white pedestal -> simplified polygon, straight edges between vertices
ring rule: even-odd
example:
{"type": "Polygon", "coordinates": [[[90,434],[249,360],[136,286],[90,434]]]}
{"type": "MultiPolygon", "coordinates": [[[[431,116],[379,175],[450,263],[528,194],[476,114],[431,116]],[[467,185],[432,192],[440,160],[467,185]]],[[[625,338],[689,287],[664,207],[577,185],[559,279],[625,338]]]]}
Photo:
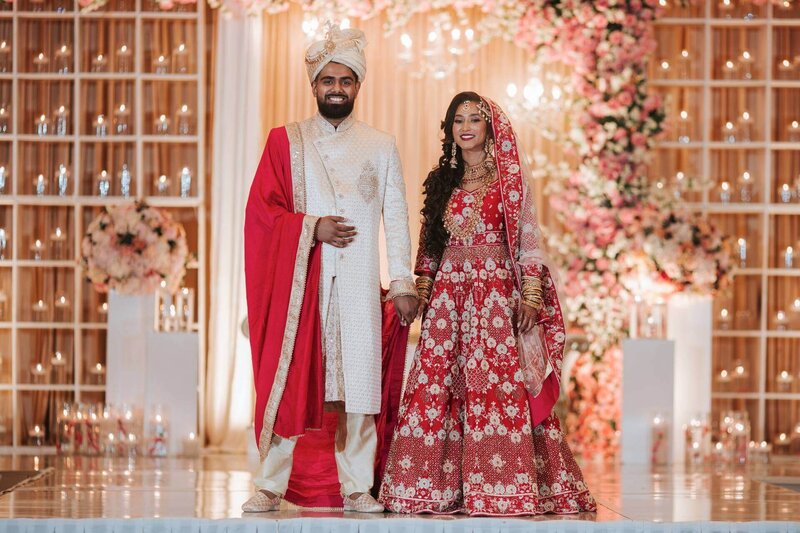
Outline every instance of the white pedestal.
{"type": "Polygon", "coordinates": [[[183,439],[191,432],[198,433],[198,359],[199,341],[198,334],[193,332],[155,332],[154,327],[154,296],[125,296],[110,293],[109,300],[107,351],[106,402],[114,404],[128,403],[143,409],[146,433],[152,406],[160,404],[168,409],[169,453],[174,456],[181,452],[183,439]]]}
{"type": "Polygon", "coordinates": [[[680,293],[672,296],[668,302],[667,319],[667,337],[675,342],[675,399],[673,421],[681,431],[673,431],[673,449],[680,451],[680,456],[676,458],[676,462],[682,463],[684,459],[684,436],[681,430],[696,415],[709,415],[711,410],[712,365],[712,297],[680,293]]]}
{"type": "Polygon", "coordinates": [[[653,416],[658,412],[668,417],[670,436],[670,455],[673,463],[684,463],[684,428],[694,415],[710,413],[711,407],[711,343],[712,309],[710,297],[676,294],[669,300],[667,314],[667,332],[669,340],[645,339],[626,339],[623,343],[623,387],[621,432],[622,460],[626,464],[649,464],[653,416]]]}
{"type": "MultiPolygon", "coordinates": [[[[623,345],[622,408],[621,433],[621,460],[623,464],[650,464],[651,437],[654,415],[659,412],[668,417],[673,412],[675,395],[674,352],[674,342],[669,340],[653,339],[624,339],[623,345]]],[[[670,452],[676,450],[672,445],[670,452]]],[[[674,432],[674,426],[669,429],[674,432]]]]}

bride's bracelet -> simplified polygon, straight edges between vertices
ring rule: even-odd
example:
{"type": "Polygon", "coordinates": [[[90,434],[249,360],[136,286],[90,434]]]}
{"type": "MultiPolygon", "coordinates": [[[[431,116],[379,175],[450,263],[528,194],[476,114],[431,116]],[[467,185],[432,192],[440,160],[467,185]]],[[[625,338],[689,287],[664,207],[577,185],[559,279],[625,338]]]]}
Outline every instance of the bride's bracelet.
{"type": "Polygon", "coordinates": [[[433,279],[427,276],[419,276],[415,281],[416,286],[418,295],[419,298],[427,302],[429,300],[433,283],[433,279]]]}

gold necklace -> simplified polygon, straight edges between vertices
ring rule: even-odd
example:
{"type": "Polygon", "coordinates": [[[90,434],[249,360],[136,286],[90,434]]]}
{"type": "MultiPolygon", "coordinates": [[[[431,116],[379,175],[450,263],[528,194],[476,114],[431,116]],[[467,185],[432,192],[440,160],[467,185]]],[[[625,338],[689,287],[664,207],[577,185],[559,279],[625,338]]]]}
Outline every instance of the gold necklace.
{"type": "Polygon", "coordinates": [[[452,237],[463,240],[473,236],[478,224],[481,219],[481,212],[484,199],[488,191],[488,185],[493,181],[494,171],[493,165],[489,171],[481,174],[480,178],[483,184],[480,188],[472,191],[465,191],[468,195],[472,196],[473,200],[472,210],[461,225],[457,223],[453,214],[453,194],[448,201],[443,218],[443,225],[450,235],[452,237]]]}

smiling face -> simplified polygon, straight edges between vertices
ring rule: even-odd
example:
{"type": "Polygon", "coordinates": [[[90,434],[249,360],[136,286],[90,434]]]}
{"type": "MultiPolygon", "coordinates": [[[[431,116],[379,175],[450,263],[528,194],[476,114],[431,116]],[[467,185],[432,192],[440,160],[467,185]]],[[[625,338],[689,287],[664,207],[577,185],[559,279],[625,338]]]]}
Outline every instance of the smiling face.
{"type": "Polygon", "coordinates": [[[475,102],[468,101],[458,105],[454,119],[452,134],[457,145],[461,148],[462,152],[468,152],[482,150],[486,139],[487,127],[487,123],[481,115],[475,102]]]}
{"type": "Polygon", "coordinates": [[[312,85],[312,90],[317,102],[320,114],[327,119],[342,120],[351,114],[361,84],[358,82],[356,74],[348,67],[340,63],[330,62],[322,69],[312,85]]]}

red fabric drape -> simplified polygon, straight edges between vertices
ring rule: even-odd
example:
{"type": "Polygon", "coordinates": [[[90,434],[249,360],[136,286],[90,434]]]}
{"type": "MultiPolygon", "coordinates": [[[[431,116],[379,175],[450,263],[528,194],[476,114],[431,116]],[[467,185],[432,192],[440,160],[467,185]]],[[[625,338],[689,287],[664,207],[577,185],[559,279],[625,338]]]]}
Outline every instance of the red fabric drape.
{"type": "MultiPolygon", "coordinates": [[[[271,130],[252,185],[246,209],[245,226],[245,268],[249,326],[256,394],[255,433],[257,441],[261,433],[266,405],[274,385],[286,328],[296,260],[305,214],[294,212],[288,136],[284,127],[271,130]]],[[[273,433],[286,437],[304,434],[306,428],[320,428],[322,424],[322,402],[324,398],[319,307],[319,275],[321,263],[320,246],[314,246],[310,253],[297,334],[285,387],[274,423],[273,433]]]]}

